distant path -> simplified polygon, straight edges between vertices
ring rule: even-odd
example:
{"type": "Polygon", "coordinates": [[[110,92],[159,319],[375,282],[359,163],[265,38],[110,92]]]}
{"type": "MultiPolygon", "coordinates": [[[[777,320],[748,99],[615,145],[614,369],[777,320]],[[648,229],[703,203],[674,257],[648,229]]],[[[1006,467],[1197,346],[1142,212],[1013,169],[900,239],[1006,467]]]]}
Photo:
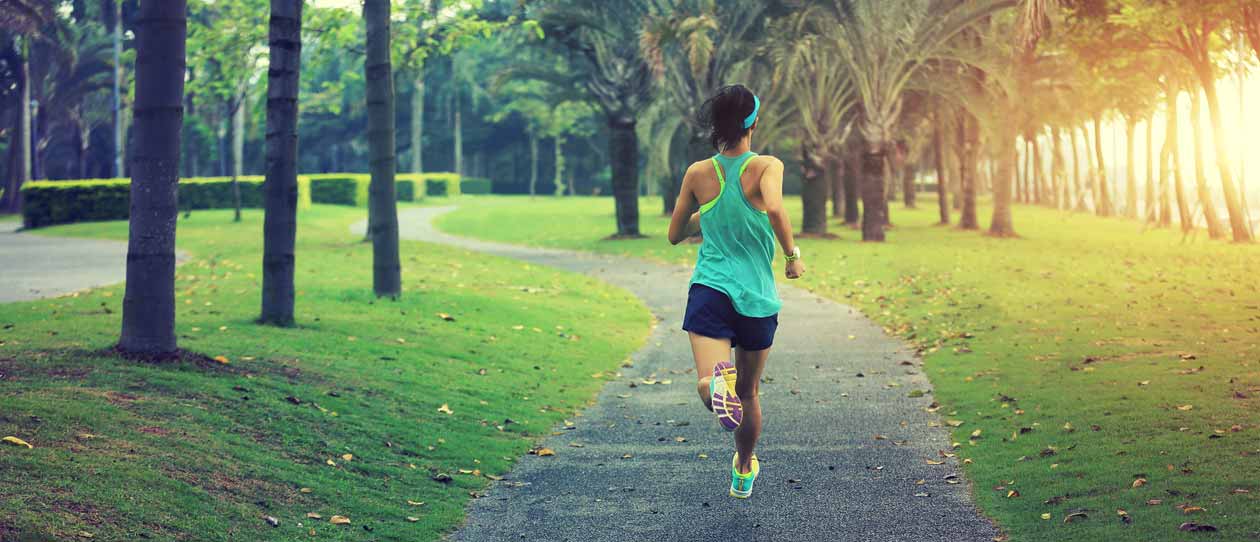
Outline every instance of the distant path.
{"type": "Polygon", "coordinates": [[[0,303],[30,300],[57,296],[89,288],[124,282],[127,243],[119,241],[82,239],[44,236],[15,232],[21,222],[0,222],[0,303]]]}
{"type": "Polygon", "coordinates": [[[543,442],[557,453],[552,457],[525,456],[507,478],[471,504],[467,524],[451,538],[458,541],[653,541],[749,540],[958,542],[989,541],[998,533],[973,507],[966,483],[949,485],[946,476],[960,474],[955,460],[929,466],[949,444],[947,432],[927,425],[938,418],[924,410],[932,398],[910,399],[908,391],[930,388],[911,352],[853,309],[780,284],[784,305],[777,340],[766,371],[763,405],[766,423],[758,453],[763,466],[752,500],[740,501],[727,497],[732,439],[700,405],[694,389],[690,349],[680,323],[690,270],[635,259],[522,247],[458,238],[437,231],[430,222],[451,208],[412,208],[399,213],[402,238],[448,244],[590,275],[638,294],[660,321],[643,349],[633,355],[634,367],[603,388],[596,404],[574,420],[577,426],[543,442]],[[671,384],[643,385],[641,380],[651,377],[671,384]]]}

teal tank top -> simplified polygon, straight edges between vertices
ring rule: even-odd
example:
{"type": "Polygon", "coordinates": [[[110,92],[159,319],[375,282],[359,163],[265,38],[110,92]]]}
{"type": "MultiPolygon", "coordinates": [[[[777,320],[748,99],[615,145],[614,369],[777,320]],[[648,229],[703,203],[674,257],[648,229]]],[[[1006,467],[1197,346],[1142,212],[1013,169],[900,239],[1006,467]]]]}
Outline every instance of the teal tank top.
{"type": "Polygon", "coordinates": [[[743,193],[740,179],[749,162],[757,154],[750,152],[733,158],[718,154],[712,158],[720,185],[719,195],[700,208],[700,222],[703,238],[691,284],[701,284],[725,293],[738,313],[744,316],[758,318],[776,315],[781,307],[771,266],[774,257],[775,239],[767,214],[753,207],[743,193]],[[727,177],[732,171],[736,175],[727,177]]]}

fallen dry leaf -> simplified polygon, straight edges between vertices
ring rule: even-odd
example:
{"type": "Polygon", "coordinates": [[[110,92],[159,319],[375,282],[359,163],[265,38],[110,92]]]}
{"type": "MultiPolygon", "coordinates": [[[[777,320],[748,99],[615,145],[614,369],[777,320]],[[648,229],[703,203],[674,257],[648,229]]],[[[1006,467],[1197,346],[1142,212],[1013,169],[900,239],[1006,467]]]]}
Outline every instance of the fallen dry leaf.
{"type": "Polygon", "coordinates": [[[29,449],[33,449],[33,445],[17,437],[11,436],[7,436],[0,440],[11,445],[25,447],[29,449]]]}
{"type": "Polygon", "coordinates": [[[1138,478],[1133,481],[1131,488],[1137,488],[1141,487],[1147,483],[1147,480],[1144,478],[1138,478]]]}
{"type": "Polygon", "coordinates": [[[228,364],[231,362],[230,361],[227,357],[222,355],[218,355],[213,358],[215,361],[220,363],[221,364],[228,364]]]}
{"type": "Polygon", "coordinates": [[[406,516],[406,520],[410,522],[418,522],[420,518],[412,516],[408,516],[407,518],[406,516]]]}
{"type": "Polygon", "coordinates": [[[353,460],[354,457],[353,454],[346,453],[341,456],[342,459],[348,462],[353,460]]]}
{"type": "Polygon", "coordinates": [[[438,317],[445,321],[455,321],[455,318],[450,315],[446,313],[437,313],[438,317]]]}
{"type": "Polygon", "coordinates": [[[1088,519],[1088,515],[1084,512],[1074,512],[1064,517],[1064,523],[1071,523],[1075,521],[1083,520],[1088,519]]]}
{"type": "Polygon", "coordinates": [[[318,513],[314,512],[310,512],[306,514],[306,517],[312,519],[322,519],[322,515],[318,513]]]}
{"type": "Polygon", "coordinates": [[[536,450],[535,455],[542,457],[552,456],[556,455],[553,449],[544,447],[536,450]]]}
{"type": "Polygon", "coordinates": [[[446,403],[443,403],[437,410],[438,412],[450,415],[451,414],[453,414],[453,412],[446,403]]]}
{"type": "Polygon", "coordinates": [[[349,518],[344,516],[339,515],[335,515],[330,518],[330,524],[341,525],[347,525],[351,523],[349,518]]]}

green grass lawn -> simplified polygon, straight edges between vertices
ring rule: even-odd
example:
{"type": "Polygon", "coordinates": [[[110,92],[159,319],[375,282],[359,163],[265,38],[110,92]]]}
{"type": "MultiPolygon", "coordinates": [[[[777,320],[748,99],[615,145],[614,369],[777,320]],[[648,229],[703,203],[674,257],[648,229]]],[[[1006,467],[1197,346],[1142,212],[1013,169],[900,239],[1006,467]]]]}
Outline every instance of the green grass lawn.
{"type": "MultiPolygon", "coordinates": [[[[886,244],[863,244],[858,232],[833,225],[841,240],[801,240],[809,274],[798,284],[822,295],[857,306],[891,332],[920,345],[943,418],[952,425],[957,455],[966,460],[979,505],[1016,541],[1260,540],[1260,247],[1211,242],[1166,231],[1144,231],[1138,223],[1021,206],[1014,210],[1019,239],[1002,240],[936,225],[935,201],[928,199],[914,212],[892,205],[894,224],[886,244]],[[1214,525],[1218,533],[1179,532],[1183,521],[1214,525]]],[[[448,231],[503,241],[635,255],[677,263],[693,261],[696,245],[668,246],[659,199],[642,199],[644,240],[602,241],[614,228],[611,199],[469,199],[439,223],[448,231]]],[[[793,218],[799,221],[799,199],[792,198],[793,218]]]]}
{"type": "MultiPolygon", "coordinates": [[[[346,228],[365,214],[359,209],[318,206],[300,215],[297,261],[297,328],[257,327],[261,256],[261,211],[247,211],[243,224],[232,224],[229,211],[199,211],[179,223],[179,246],[193,257],[177,271],[178,334],[183,348],[230,362],[157,365],[125,361],[99,353],[117,341],[123,289],[118,285],[51,300],[0,305],[0,436],[17,436],[35,448],[0,445],[0,540],[312,540],[434,540],[461,522],[466,502],[509,468],[540,437],[592,400],[604,377],[647,338],[651,315],[631,294],[581,276],[423,243],[402,243],[404,296],[398,301],[376,300],[371,293],[371,248],[346,228]],[[329,523],[334,514],[349,517],[349,526],[329,523]]],[[[39,231],[44,234],[126,239],[126,222],[77,224],[39,231]]]]}

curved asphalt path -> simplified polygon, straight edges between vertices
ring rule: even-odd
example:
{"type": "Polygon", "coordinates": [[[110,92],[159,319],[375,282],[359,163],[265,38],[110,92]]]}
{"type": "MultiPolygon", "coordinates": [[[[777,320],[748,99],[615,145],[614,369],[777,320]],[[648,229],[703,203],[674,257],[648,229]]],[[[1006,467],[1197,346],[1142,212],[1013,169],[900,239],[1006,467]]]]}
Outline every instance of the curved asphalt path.
{"type": "Polygon", "coordinates": [[[0,303],[31,300],[58,296],[89,288],[119,283],[125,280],[127,242],[42,236],[16,232],[19,222],[0,223],[0,303]]]}
{"type": "Polygon", "coordinates": [[[443,243],[589,275],[627,289],[641,297],[659,321],[645,347],[633,355],[634,365],[601,391],[596,404],[575,420],[577,426],[543,442],[557,453],[551,457],[526,456],[508,476],[471,504],[466,525],[450,539],[470,542],[514,540],[556,541],[793,540],[818,541],[988,541],[999,533],[973,506],[967,483],[949,484],[962,476],[953,458],[942,465],[926,464],[949,446],[946,431],[928,426],[937,417],[924,411],[932,398],[907,398],[909,390],[930,388],[911,351],[854,310],[794,287],[779,285],[784,302],[779,330],[762,389],[765,425],[757,453],[763,465],[752,500],[740,501],[727,496],[733,442],[696,398],[689,343],[680,328],[690,269],[626,258],[513,246],[454,237],[437,231],[430,222],[451,208],[415,208],[400,213],[400,233],[406,239],[443,243]],[[670,385],[628,385],[646,378],[673,380],[670,385]]]}

